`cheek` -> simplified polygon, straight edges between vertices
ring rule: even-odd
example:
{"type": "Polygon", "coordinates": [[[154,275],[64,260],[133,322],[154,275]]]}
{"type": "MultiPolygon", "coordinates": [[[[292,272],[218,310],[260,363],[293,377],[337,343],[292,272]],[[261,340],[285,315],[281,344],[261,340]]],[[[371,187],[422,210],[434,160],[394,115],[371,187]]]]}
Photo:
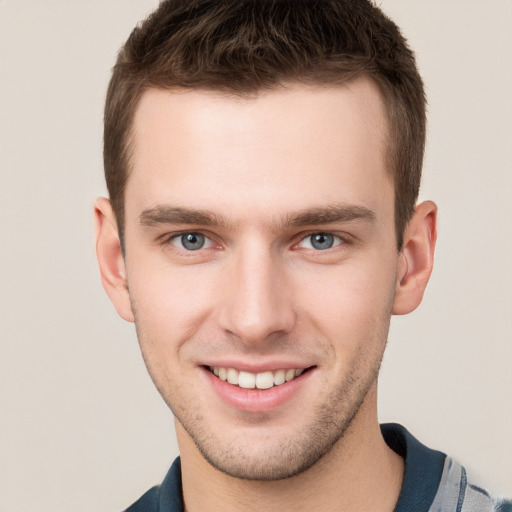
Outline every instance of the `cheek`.
{"type": "Polygon", "coordinates": [[[132,303],[136,318],[137,327],[141,332],[144,343],[150,343],[166,350],[175,351],[188,339],[194,335],[204,319],[209,313],[211,306],[215,299],[215,287],[210,270],[203,266],[174,267],[161,265],[142,265],[135,269],[128,268],[128,279],[132,303]]]}
{"type": "Polygon", "coordinates": [[[331,267],[315,273],[308,278],[304,278],[304,273],[299,286],[301,309],[319,331],[336,344],[346,346],[360,343],[374,337],[377,333],[380,340],[384,328],[384,338],[391,314],[394,292],[394,273],[392,265],[373,265],[348,264],[337,267],[331,267]]]}

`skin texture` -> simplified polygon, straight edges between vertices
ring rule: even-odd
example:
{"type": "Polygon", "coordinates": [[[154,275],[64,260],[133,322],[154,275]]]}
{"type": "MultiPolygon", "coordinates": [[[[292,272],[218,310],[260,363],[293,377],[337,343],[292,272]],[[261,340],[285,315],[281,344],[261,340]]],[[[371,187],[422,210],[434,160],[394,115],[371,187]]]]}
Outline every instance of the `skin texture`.
{"type": "Polygon", "coordinates": [[[405,233],[404,249],[396,252],[393,185],[384,163],[386,120],[380,96],[372,81],[362,78],[342,87],[324,88],[293,85],[244,100],[212,92],[151,90],[145,93],[136,112],[132,166],[126,193],[126,255],[122,257],[113,214],[107,199],[96,202],[98,258],[105,288],[123,319],[135,321],[142,354],[155,385],[175,415],[183,469],[185,503],[188,510],[232,510],[242,506],[253,511],[254,500],[270,509],[312,510],[323,502],[321,510],[392,510],[400,490],[403,461],[387,448],[379,432],[376,410],[377,378],[392,313],[405,314],[419,305],[432,267],[436,209],[429,201],[419,206],[405,233]],[[292,393],[277,406],[249,410],[227,403],[214,388],[208,366],[222,366],[255,371],[283,368],[309,368],[292,393]],[[186,232],[204,236],[205,245],[194,252],[183,247],[181,235],[186,232]],[[331,248],[320,250],[311,245],[314,233],[333,235],[331,248]],[[313,485],[323,492],[303,494],[313,485]]]}

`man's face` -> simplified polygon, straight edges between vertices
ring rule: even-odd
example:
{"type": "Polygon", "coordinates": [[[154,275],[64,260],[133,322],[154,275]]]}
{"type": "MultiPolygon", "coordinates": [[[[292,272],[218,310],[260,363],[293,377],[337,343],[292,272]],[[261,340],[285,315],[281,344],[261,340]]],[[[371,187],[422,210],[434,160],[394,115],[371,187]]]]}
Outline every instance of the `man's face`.
{"type": "Polygon", "coordinates": [[[212,465],[233,476],[261,479],[284,478],[308,468],[331,449],[363,406],[374,410],[376,377],[386,341],[395,291],[398,258],[394,228],[393,184],[385,168],[385,113],[376,87],[365,78],[343,86],[330,88],[292,86],[244,100],[210,92],[149,90],[142,98],[135,117],[132,169],[126,192],[126,275],[141,349],[149,371],[159,391],[176,416],[178,437],[192,439],[212,465]]]}

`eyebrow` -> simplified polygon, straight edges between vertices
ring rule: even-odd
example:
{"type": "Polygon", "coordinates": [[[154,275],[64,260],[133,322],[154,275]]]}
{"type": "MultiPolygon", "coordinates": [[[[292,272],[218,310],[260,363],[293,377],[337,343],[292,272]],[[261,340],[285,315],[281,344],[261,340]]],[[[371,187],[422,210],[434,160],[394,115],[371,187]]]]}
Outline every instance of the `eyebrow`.
{"type": "Polygon", "coordinates": [[[139,217],[140,223],[145,226],[155,226],[161,224],[192,224],[216,227],[224,227],[228,224],[224,217],[208,210],[200,210],[169,206],[170,205],[160,205],[155,207],[143,210],[139,217]]]}
{"type": "Polygon", "coordinates": [[[288,215],[285,219],[284,225],[288,227],[299,227],[309,225],[327,224],[339,222],[348,222],[357,220],[361,220],[370,222],[375,220],[375,213],[367,207],[355,205],[331,205],[331,206],[307,209],[288,215]]]}
{"type": "MultiPolygon", "coordinates": [[[[277,226],[281,225],[287,228],[295,228],[310,225],[330,224],[338,222],[364,221],[371,222],[375,220],[375,213],[367,207],[356,205],[345,205],[331,205],[324,207],[316,207],[302,210],[286,215],[282,221],[277,223],[277,226]]],[[[149,227],[164,224],[173,224],[196,225],[212,227],[226,227],[230,224],[225,217],[209,210],[192,209],[167,205],[158,205],[158,206],[146,209],[140,214],[139,219],[141,224],[149,227]]]]}

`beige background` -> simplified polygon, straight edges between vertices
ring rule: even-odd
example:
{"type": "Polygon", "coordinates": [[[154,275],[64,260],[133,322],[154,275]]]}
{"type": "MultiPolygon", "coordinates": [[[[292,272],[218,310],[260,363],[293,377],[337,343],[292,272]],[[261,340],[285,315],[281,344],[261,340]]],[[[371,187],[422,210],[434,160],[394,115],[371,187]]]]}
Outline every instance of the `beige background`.
{"type": "MultiPolygon", "coordinates": [[[[119,511],[163,477],[176,452],[172,419],[147,376],[139,354],[133,327],[117,318],[100,285],[94,254],[91,216],[93,199],[104,192],[101,157],[102,101],[115,53],[135,23],[156,5],[156,0],[0,0],[0,512],[119,511]]],[[[416,53],[426,82],[430,106],[429,140],[422,197],[436,200],[440,208],[440,234],[435,271],[423,305],[413,315],[394,319],[382,375],[380,402],[382,421],[400,421],[425,443],[454,455],[491,490],[512,495],[512,6],[510,0],[383,0],[383,8],[401,25],[416,53]]]]}

